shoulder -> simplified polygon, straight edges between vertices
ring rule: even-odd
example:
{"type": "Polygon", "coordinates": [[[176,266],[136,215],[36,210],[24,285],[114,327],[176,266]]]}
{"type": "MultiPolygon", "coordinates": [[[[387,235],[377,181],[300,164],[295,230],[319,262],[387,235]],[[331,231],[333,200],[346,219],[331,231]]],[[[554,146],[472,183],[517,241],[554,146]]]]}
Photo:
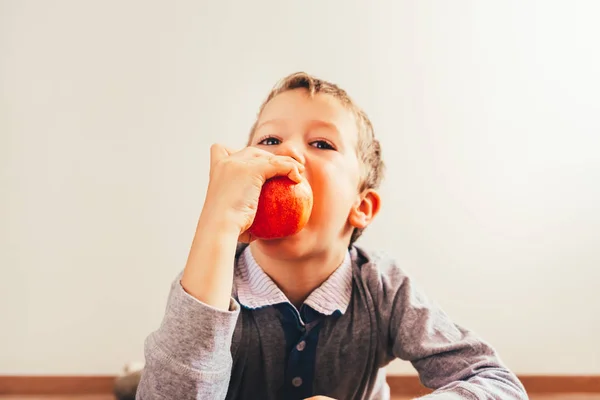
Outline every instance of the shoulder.
{"type": "Polygon", "coordinates": [[[355,274],[371,294],[371,296],[376,302],[380,310],[391,308],[390,312],[411,309],[438,309],[439,307],[434,300],[429,297],[422,286],[398,263],[396,259],[384,252],[369,250],[359,246],[354,246],[353,253],[355,257],[354,265],[356,270],[355,274]]]}
{"type": "Polygon", "coordinates": [[[396,259],[384,251],[369,249],[359,245],[353,245],[350,251],[352,255],[356,278],[366,285],[371,292],[378,292],[385,291],[387,296],[390,292],[397,292],[409,280],[409,276],[396,259]]]}

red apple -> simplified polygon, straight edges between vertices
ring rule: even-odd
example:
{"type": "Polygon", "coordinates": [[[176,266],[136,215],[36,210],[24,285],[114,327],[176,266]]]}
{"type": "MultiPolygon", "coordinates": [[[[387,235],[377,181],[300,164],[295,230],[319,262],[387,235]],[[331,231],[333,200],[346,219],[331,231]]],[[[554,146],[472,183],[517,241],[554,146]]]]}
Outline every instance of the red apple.
{"type": "Polygon", "coordinates": [[[255,218],[252,225],[248,230],[253,236],[259,239],[277,239],[292,235],[302,230],[308,221],[312,210],[313,196],[311,186],[304,180],[298,184],[285,176],[279,176],[267,180],[262,187],[255,218]]]}

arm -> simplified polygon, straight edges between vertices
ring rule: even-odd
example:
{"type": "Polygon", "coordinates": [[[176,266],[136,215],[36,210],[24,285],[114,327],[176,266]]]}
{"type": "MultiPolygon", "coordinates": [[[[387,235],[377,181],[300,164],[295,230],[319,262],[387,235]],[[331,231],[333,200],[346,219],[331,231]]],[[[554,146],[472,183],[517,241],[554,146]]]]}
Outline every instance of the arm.
{"type": "Polygon", "coordinates": [[[205,201],[184,271],[172,285],[164,318],[158,330],[149,335],[144,346],[146,363],[136,394],[137,400],[174,399],[180,400],[203,399],[217,400],[225,398],[228,390],[233,362],[230,351],[232,337],[240,311],[239,305],[231,297],[236,246],[239,240],[250,240],[247,230],[253,222],[262,186],[267,179],[277,175],[286,175],[298,182],[303,179],[300,173],[305,167],[290,157],[278,156],[250,147],[235,153],[219,145],[212,145],[210,179],[205,201]]]}
{"type": "Polygon", "coordinates": [[[231,296],[231,284],[228,279],[233,270],[234,258],[237,235],[233,237],[233,241],[226,235],[220,235],[215,230],[201,229],[203,224],[199,224],[199,229],[194,240],[186,269],[172,284],[163,321],[159,329],[149,335],[144,346],[146,364],[137,391],[136,398],[140,400],[168,399],[224,399],[228,389],[232,364],[230,349],[233,332],[241,309],[231,296]],[[186,270],[188,279],[193,278],[186,288],[185,284],[186,270]],[[211,236],[202,237],[202,232],[214,232],[211,236]],[[205,265],[213,266],[212,271],[205,271],[205,265]],[[221,306],[225,300],[228,304],[226,308],[221,306]]]}
{"type": "Polygon", "coordinates": [[[385,303],[390,304],[389,349],[392,356],[410,361],[417,371],[423,384],[435,391],[421,399],[434,400],[457,400],[461,399],[478,400],[504,399],[509,400],[524,400],[529,399],[524,388],[516,376],[504,366],[493,348],[469,331],[453,323],[441,309],[427,299],[397,267],[392,273],[398,275],[387,281],[391,286],[383,290],[390,296],[385,303]]]}

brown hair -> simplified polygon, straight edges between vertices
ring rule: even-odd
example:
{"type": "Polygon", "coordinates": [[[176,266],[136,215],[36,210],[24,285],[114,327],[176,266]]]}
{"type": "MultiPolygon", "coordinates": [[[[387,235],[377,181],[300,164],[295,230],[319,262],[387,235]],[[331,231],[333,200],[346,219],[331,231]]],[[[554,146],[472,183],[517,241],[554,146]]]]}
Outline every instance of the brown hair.
{"type": "MultiPolygon", "coordinates": [[[[311,97],[317,94],[326,94],[335,97],[354,115],[357,125],[358,134],[357,155],[361,164],[362,172],[359,188],[359,192],[369,189],[378,188],[383,178],[384,168],[381,152],[381,145],[374,135],[373,127],[367,115],[350,97],[347,92],[335,84],[315,77],[303,72],[297,72],[283,78],[276,84],[260,107],[257,119],[251,129],[247,145],[251,143],[259,117],[267,103],[280,93],[300,88],[306,89],[311,97]]],[[[354,243],[361,235],[364,229],[355,228],[351,237],[350,244],[354,243]]]]}

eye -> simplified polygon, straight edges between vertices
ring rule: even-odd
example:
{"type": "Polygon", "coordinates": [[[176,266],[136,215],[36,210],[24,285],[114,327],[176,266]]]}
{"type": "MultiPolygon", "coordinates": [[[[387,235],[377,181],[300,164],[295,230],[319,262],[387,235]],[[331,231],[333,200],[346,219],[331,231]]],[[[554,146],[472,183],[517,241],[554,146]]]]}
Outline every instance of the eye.
{"type": "Polygon", "coordinates": [[[280,144],[281,142],[280,140],[274,137],[265,137],[258,142],[259,145],[264,145],[268,146],[280,144]]]}
{"type": "Polygon", "coordinates": [[[335,150],[335,147],[328,142],[324,140],[318,140],[311,143],[310,142],[311,146],[315,147],[319,149],[330,150],[335,150]]]}

